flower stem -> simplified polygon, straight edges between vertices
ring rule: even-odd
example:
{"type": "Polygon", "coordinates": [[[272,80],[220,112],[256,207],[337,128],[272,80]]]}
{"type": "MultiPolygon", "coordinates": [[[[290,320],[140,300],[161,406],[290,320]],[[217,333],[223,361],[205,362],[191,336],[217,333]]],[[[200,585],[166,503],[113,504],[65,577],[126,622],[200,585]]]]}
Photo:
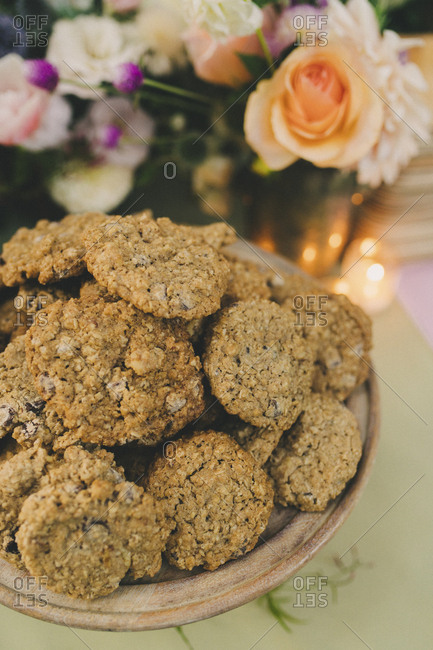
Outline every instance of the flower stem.
{"type": "Polygon", "coordinates": [[[262,28],[258,28],[256,31],[256,34],[258,38],[266,59],[268,63],[271,70],[274,71],[274,62],[268,45],[263,33],[262,28]]]}
{"type": "Polygon", "coordinates": [[[174,86],[151,79],[145,78],[143,82],[144,86],[152,87],[169,93],[179,95],[179,96],[210,104],[211,100],[203,95],[174,86]]]}

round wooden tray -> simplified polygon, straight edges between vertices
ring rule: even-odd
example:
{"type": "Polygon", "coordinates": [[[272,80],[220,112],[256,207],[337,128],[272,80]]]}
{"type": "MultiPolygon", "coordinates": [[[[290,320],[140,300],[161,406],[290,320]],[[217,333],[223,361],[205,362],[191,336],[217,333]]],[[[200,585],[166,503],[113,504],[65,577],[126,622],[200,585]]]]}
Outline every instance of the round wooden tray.
{"type": "MultiPolygon", "coordinates": [[[[291,508],[275,507],[269,523],[257,547],[242,558],[230,562],[213,572],[198,570],[191,572],[177,570],[165,565],[150,583],[123,585],[110,595],[93,601],[78,600],[56,594],[39,587],[26,586],[24,595],[23,586],[26,573],[18,571],[6,561],[0,560],[0,603],[38,619],[86,629],[129,631],[147,630],[182,625],[210,617],[243,605],[274,588],[298,571],[325,545],[347,518],[358,500],[366,484],[377,450],[379,426],[379,400],[375,375],[371,373],[369,379],[353,393],[348,402],[349,407],[357,417],[363,438],[363,454],[356,474],[342,494],[321,513],[303,513],[291,508]]],[[[296,268],[285,259],[261,250],[245,242],[238,242],[232,248],[240,258],[265,262],[277,271],[293,272],[296,268]]]]}

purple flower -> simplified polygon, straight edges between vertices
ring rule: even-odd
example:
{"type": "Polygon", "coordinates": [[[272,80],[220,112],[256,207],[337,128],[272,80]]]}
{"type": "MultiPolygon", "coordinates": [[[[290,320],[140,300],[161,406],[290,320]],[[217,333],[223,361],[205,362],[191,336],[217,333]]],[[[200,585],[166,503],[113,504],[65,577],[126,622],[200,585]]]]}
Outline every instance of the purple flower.
{"type": "Polygon", "coordinates": [[[35,59],[31,60],[24,61],[26,79],[31,84],[48,91],[53,91],[56,87],[59,80],[59,76],[57,68],[52,64],[46,60],[42,59],[35,59]]]}
{"type": "Polygon", "coordinates": [[[107,124],[104,128],[101,140],[101,144],[108,149],[115,149],[118,145],[119,141],[122,136],[122,129],[114,124],[107,124]]]}
{"type": "Polygon", "coordinates": [[[114,87],[121,92],[126,93],[131,93],[138,89],[142,84],[144,78],[139,66],[131,62],[124,63],[117,66],[112,82],[114,87]]]}

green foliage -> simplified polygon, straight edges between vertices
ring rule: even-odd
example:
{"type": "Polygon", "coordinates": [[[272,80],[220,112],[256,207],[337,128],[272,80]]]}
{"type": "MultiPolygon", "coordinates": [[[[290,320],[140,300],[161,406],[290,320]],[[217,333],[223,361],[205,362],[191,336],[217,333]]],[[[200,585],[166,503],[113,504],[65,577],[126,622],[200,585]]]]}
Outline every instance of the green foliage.
{"type": "Polygon", "coordinates": [[[193,646],[192,645],[185,633],[182,626],[177,626],[175,629],[186,646],[189,650],[194,650],[193,646]]]}
{"type": "MultiPolygon", "coordinates": [[[[269,612],[273,618],[277,621],[286,632],[292,632],[292,625],[297,624],[307,624],[306,620],[299,619],[291,614],[288,609],[289,607],[293,608],[294,604],[296,591],[294,587],[292,579],[261,597],[259,601],[269,612]]],[[[357,570],[362,567],[367,567],[371,568],[371,565],[360,561],[356,547],[351,550],[351,556],[347,564],[339,557],[332,558],[332,567],[334,571],[331,575],[326,571],[321,569],[310,576],[318,579],[326,577],[327,581],[326,586],[330,591],[333,602],[337,602],[339,589],[349,584],[354,580],[357,570]]]]}
{"type": "Polygon", "coordinates": [[[262,57],[258,55],[249,54],[243,53],[237,53],[238,58],[241,60],[243,64],[254,79],[261,77],[266,71],[268,67],[266,60],[262,57]]]}

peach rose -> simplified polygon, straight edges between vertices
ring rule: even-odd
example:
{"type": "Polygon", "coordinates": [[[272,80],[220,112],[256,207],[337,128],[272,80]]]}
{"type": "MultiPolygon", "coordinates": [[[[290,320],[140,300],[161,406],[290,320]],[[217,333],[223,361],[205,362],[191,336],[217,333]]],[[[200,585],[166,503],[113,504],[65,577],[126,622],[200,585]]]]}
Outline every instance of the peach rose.
{"type": "Polygon", "coordinates": [[[245,116],[244,127],[247,142],[271,169],[278,170],[285,168],[299,158],[305,159],[320,167],[349,167],[365,156],[378,141],[384,120],[384,106],[381,100],[347,64],[359,71],[359,61],[354,62],[352,53],[343,46],[329,44],[321,47],[298,47],[286,58],[271,80],[261,81],[248,100],[245,116]]]}
{"type": "Polygon", "coordinates": [[[20,144],[38,129],[43,115],[47,109],[50,98],[49,93],[27,82],[24,74],[23,61],[17,54],[8,54],[0,60],[0,145],[13,145],[20,144]]]}

